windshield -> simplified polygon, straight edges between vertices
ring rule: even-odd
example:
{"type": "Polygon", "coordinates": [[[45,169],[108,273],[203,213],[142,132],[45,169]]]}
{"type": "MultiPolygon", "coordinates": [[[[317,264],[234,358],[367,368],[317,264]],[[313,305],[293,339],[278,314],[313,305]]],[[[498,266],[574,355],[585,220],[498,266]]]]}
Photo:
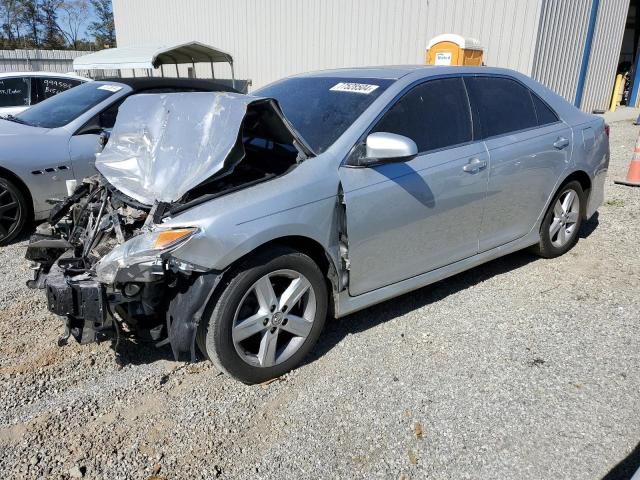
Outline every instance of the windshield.
{"type": "Polygon", "coordinates": [[[15,116],[20,122],[29,125],[46,128],[55,128],[62,127],[122,89],[123,85],[109,84],[98,82],[88,82],[49,98],[15,116]]]}
{"type": "Polygon", "coordinates": [[[317,155],[329,148],[344,132],[394,80],[382,79],[330,77],[303,77],[286,79],[270,85],[255,92],[254,95],[276,99],[286,117],[317,155]]]}

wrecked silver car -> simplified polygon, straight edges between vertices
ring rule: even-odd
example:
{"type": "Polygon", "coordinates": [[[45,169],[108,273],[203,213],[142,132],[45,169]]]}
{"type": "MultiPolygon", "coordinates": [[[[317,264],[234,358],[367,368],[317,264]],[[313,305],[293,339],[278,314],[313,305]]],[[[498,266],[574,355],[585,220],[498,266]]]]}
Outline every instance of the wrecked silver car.
{"type": "Polygon", "coordinates": [[[169,343],[176,357],[195,361],[197,348],[222,370],[249,384],[281,375],[299,364],[319,337],[328,314],[339,317],[444,278],[510,252],[533,246],[542,257],[565,254],[577,241],[581,222],[594,214],[601,203],[609,156],[607,131],[602,119],[584,113],[526,76],[508,70],[466,67],[393,67],[320,72],[284,79],[250,96],[228,93],[184,93],[132,96],[122,104],[110,140],[95,162],[100,175],[87,179],[51,211],[49,222],[38,227],[25,256],[34,263],[35,275],[29,286],[45,289],[50,310],[65,319],[66,337],[72,335],[82,343],[131,335],[161,345],[169,343]]]}

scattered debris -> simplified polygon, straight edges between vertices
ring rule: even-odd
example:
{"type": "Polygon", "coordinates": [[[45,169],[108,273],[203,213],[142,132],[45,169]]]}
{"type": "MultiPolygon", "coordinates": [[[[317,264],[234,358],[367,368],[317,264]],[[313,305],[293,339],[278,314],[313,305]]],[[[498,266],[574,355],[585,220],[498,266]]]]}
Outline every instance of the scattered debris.
{"type": "Polygon", "coordinates": [[[420,422],[416,422],[414,426],[414,432],[417,439],[423,439],[424,435],[422,426],[420,422]]]}

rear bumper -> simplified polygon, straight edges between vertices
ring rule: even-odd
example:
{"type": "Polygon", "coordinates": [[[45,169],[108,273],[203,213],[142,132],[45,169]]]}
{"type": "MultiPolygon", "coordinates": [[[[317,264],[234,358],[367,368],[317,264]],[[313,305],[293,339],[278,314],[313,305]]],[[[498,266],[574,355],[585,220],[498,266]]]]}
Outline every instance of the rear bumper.
{"type": "Polygon", "coordinates": [[[592,181],[591,190],[589,194],[589,198],[586,210],[586,215],[587,219],[591,218],[602,204],[604,201],[604,187],[607,174],[608,160],[607,157],[606,165],[596,173],[592,181]]]}

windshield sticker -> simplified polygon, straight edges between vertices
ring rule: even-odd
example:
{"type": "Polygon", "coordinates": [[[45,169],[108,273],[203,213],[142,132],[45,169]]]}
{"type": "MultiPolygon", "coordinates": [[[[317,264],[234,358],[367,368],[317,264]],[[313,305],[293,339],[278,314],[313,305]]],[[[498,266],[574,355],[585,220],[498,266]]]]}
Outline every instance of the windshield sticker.
{"type": "Polygon", "coordinates": [[[336,91],[357,93],[364,94],[369,94],[378,88],[378,85],[355,83],[342,82],[337,84],[330,88],[331,91],[336,91]]]}
{"type": "Polygon", "coordinates": [[[101,90],[106,90],[114,93],[117,92],[122,89],[122,87],[113,85],[103,85],[97,88],[101,90]]]}

